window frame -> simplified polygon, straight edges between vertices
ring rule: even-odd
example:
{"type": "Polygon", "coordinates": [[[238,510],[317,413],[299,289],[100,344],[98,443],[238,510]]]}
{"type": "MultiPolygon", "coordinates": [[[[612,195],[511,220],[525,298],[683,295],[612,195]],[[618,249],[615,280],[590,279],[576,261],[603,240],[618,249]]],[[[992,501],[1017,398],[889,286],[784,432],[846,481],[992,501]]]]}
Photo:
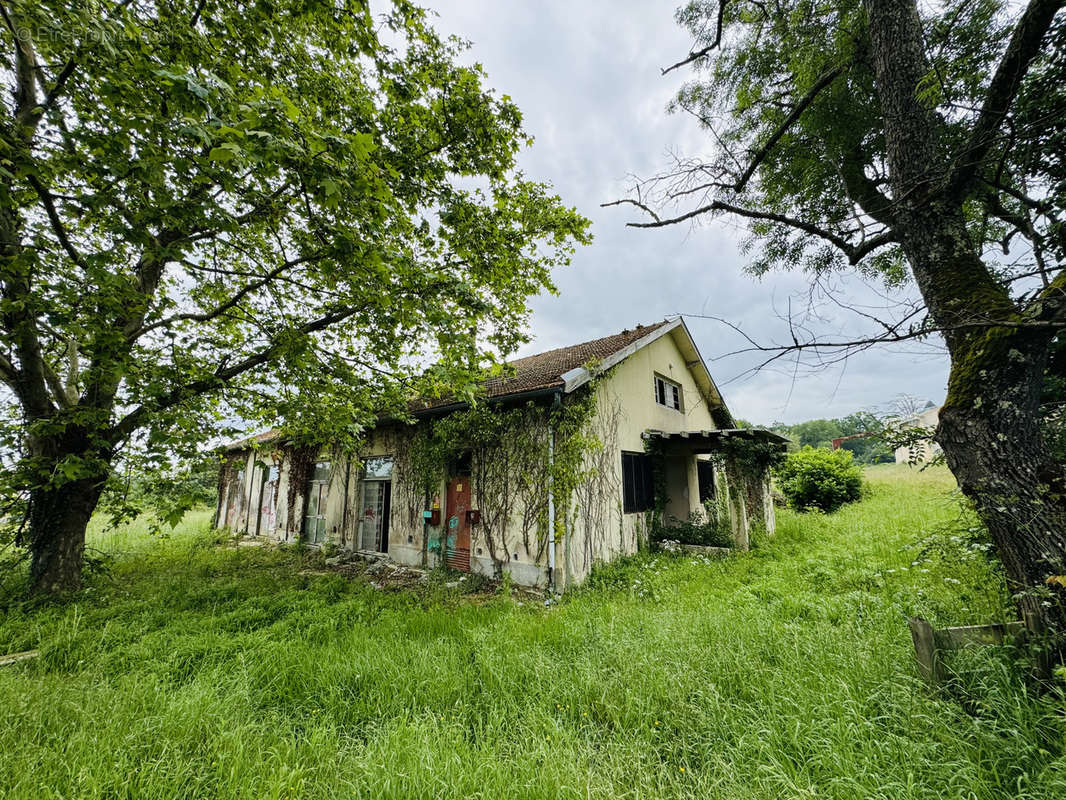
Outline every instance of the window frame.
{"type": "Polygon", "coordinates": [[[678,383],[656,372],[653,376],[653,382],[655,402],[659,405],[665,408],[683,413],[684,409],[683,394],[682,386],[678,383]],[[672,395],[673,403],[667,401],[667,389],[672,390],[672,395]]]}
{"type": "Polygon", "coordinates": [[[651,456],[646,453],[627,451],[621,451],[622,496],[623,514],[644,513],[655,509],[654,471],[651,456]]]}
{"type": "Polygon", "coordinates": [[[328,498],[328,489],[332,476],[332,462],[328,460],[316,460],[311,476],[307,482],[304,500],[302,533],[304,539],[307,543],[316,545],[324,543],[326,539],[326,502],[328,498]],[[312,496],[316,498],[315,514],[309,514],[312,496]],[[325,470],[325,476],[322,477],[321,470],[325,470]]]}
{"type": "Polygon", "coordinates": [[[701,505],[705,504],[709,501],[714,501],[717,496],[716,478],[715,471],[714,462],[708,459],[696,459],[699,497],[701,505]]]}
{"type": "Polygon", "coordinates": [[[393,477],[395,469],[395,457],[391,455],[377,455],[363,457],[359,493],[361,515],[358,523],[357,540],[357,549],[368,552],[387,553],[392,500],[391,498],[393,477]],[[370,490],[377,495],[373,499],[376,512],[374,518],[372,535],[374,547],[365,546],[368,536],[366,510],[371,501],[370,490]]]}

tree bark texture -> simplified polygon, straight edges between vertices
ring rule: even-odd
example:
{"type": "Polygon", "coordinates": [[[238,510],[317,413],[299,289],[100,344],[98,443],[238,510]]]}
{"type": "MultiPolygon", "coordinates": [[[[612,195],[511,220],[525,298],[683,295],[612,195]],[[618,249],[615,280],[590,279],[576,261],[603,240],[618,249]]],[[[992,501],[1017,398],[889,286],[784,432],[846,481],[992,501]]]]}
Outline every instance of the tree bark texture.
{"type": "Polygon", "coordinates": [[[64,484],[61,488],[50,490],[36,490],[31,493],[30,530],[31,565],[30,570],[31,592],[37,594],[56,594],[75,590],[81,587],[86,528],[100,497],[101,484],[98,480],[84,479],[64,484]]]}
{"type": "Polygon", "coordinates": [[[28,541],[31,558],[30,569],[30,593],[35,594],[55,594],[78,590],[81,585],[86,529],[103,491],[110,468],[112,454],[91,431],[72,423],[60,426],[61,432],[51,436],[28,436],[29,461],[36,466],[29,492],[28,525],[28,541]],[[65,479],[62,474],[65,464],[77,464],[78,475],[65,479]]]}
{"type": "Polygon", "coordinates": [[[982,327],[973,323],[1021,321],[1008,292],[994,280],[968,233],[963,206],[965,198],[950,179],[953,167],[944,156],[938,140],[939,124],[935,113],[918,98],[918,83],[929,71],[915,0],[867,0],[872,58],[883,115],[893,206],[894,225],[932,319],[944,330],[951,363],[947,397],[935,435],[964,494],[973,502],[996,546],[1012,591],[1028,624],[1066,633],[1066,605],[1056,582],[1047,579],[1066,574],[1066,472],[1049,451],[1038,429],[1039,400],[1052,330],[1010,325],[982,327]]]}

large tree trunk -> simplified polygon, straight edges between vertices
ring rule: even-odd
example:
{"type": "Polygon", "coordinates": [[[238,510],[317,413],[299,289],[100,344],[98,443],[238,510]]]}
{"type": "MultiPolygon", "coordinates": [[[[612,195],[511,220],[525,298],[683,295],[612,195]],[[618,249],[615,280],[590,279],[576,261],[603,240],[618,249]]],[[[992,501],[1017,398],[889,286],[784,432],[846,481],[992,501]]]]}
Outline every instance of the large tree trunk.
{"type": "Polygon", "coordinates": [[[1033,342],[1030,335],[1002,329],[990,329],[953,344],[948,399],[942,411],[936,436],[964,494],[971,499],[993,540],[1024,620],[1032,627],[1066,633],[1066,603],[1057,576],[1066,575],[1066,476],[1062,465],[1054,460],[1041,436],[1036,420],[1047,345],[1033,342]]]}
{"type": "Polygon", "coordinates": [[[1066,470],[1053,457],[1039,431],[1040,398],[1051,335],[1047,329],[987,325],[988,321],[1010,322],[1017,317],[1007,292],[995,284],[968,237],[962,207],[948,199],[939,199],[904,213],[906,224],[903,245],[933,319],[943,328],[951,360],[947,397],[935,436],[964,495],[971,500],[992,538],[1023,618],[1030,627],[1066,634],[1066,605],[1055,576],[1066,575],[1066,470]]]}
{"type": "Polygon", "coordinates": [[[100,498],[102,482],[94,478],[68,482],[57,488],[33,490],[30,499],[29,535],[31,558],[30,576],[32,593],[56,594],[75,590],[81,587],[82,570],[86,528],[100,498]]]}
{"type": "Polygon", "coordinates": [[[1066,634],[1066,605],[1055,576],[1066,575],[1066,470],[1052,455],[1039,431],[1040,398],[1051,335],[1047,329],[985,325],[989,320],[1009,322],[1017,317],[1007,293],[993,281],[968,237],[962,207],[948,201],[936,201],[916,210],[907,222],[903,245],[932,316],[943,329],[951,360],[947,397],[935,436],[964,495],[970,499],[989,531],[1024,620],[1031,626],[1066,634]]]}
{"type": "Polygon", "coordinates": [[[964,494],[971,499],[992,537],[1021,610],[1030,625],[1066,634],[1066,608],[1053,576],[1066,574],[1066,476],[1043,442],[1038,429],[1039,398],[1050,339],[1049,331],[1010,325],[1020,320],[1007,289],[996,283],[970,237],[964,212],[965,192],[948,180],[952,166],[945,157],[940,138],[943,126],[930,105],[921,101],[918,88],[931,69],[925,52],[925,40],[915,0],[866,0],[870,31],[870,51],[884,123],[886,150],[893,198],[892,223],[933,321],[943,330],[951,359],[948,394],[936,436],[964,494]]]}
{"type": "Polygon", "coordinates": [[[25,468],[27,476],[32,476],[29,494],[28,543],[31,556],[30,573],[30,590],[32,594],[57,594],[77,590],[81,585],[86,527],[99,502],[109,473],[112,454],[102,439],[81,426],[67,423],[55,437],[28,437],[29,460],[25,468]],[[79,473],[64,481],[63,476],[72,469],[79,473]]]}

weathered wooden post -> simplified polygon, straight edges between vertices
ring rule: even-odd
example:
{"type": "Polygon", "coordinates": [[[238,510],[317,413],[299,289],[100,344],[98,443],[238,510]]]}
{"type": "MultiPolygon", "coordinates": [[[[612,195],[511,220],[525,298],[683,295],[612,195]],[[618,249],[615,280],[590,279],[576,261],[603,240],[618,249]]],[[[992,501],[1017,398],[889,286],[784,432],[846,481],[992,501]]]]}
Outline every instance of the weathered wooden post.
{"type": "Polygon", "coordinates": [[[942,680],[942,671],[940,666],[934,631],[930,623],[921,617],[908,617],[907,619],[910,630],[921,675],[931,687],[936,688],[942,680]]]}
{"type": "Polygon", "coordinates": [[[1023,632],[1022,622],[1013,622],[982,625],[951,627],[935,630],[928,621],[920,617],[907,617],[908,622],[920,671],[924,679],[935,689],[947,678],[942,656],[945,653],[974,646],[1000,645],[1007,636],[1016,636],[1023,632]]]}

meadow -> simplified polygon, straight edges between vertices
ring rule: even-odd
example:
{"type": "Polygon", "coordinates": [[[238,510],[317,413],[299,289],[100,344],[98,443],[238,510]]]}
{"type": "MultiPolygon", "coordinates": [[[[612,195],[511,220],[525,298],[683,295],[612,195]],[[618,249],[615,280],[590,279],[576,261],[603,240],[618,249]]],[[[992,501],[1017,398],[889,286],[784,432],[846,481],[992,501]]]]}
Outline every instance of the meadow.
{"type": "Polygon", "coordinates": [[[0,584],[0,653],[39,648],[40,658],[0,669],[0,794],[5,798],[534,798],[1063,798],[1066,794],[1063,693],[1031,691],[1012,650],[985,648],[957,656],[951,690],[934,694],[919,679],[904,615],[921,614],[937,625],[1002,621],[1014,617],[999,572],[973,540],[946,469],[919,471],[895,465],[869,469],[867,498],[830,516],[778,511],[778,532],[748,553],[721,559],[644,554],[598,570],[584,587],[553,605],[505,590],[467,594],[439,576],[414,588],[379,590],[365,577],[330,573],[317,552],[299,548],[235,547],[208,530],[210,513],[193,514],[166,539],[151,538],[135,525],[112,532],[95,525],[90,541],[98,561],[85,589],[66,604],[36,605],[19,600],[17,569],[0,584]]]}

